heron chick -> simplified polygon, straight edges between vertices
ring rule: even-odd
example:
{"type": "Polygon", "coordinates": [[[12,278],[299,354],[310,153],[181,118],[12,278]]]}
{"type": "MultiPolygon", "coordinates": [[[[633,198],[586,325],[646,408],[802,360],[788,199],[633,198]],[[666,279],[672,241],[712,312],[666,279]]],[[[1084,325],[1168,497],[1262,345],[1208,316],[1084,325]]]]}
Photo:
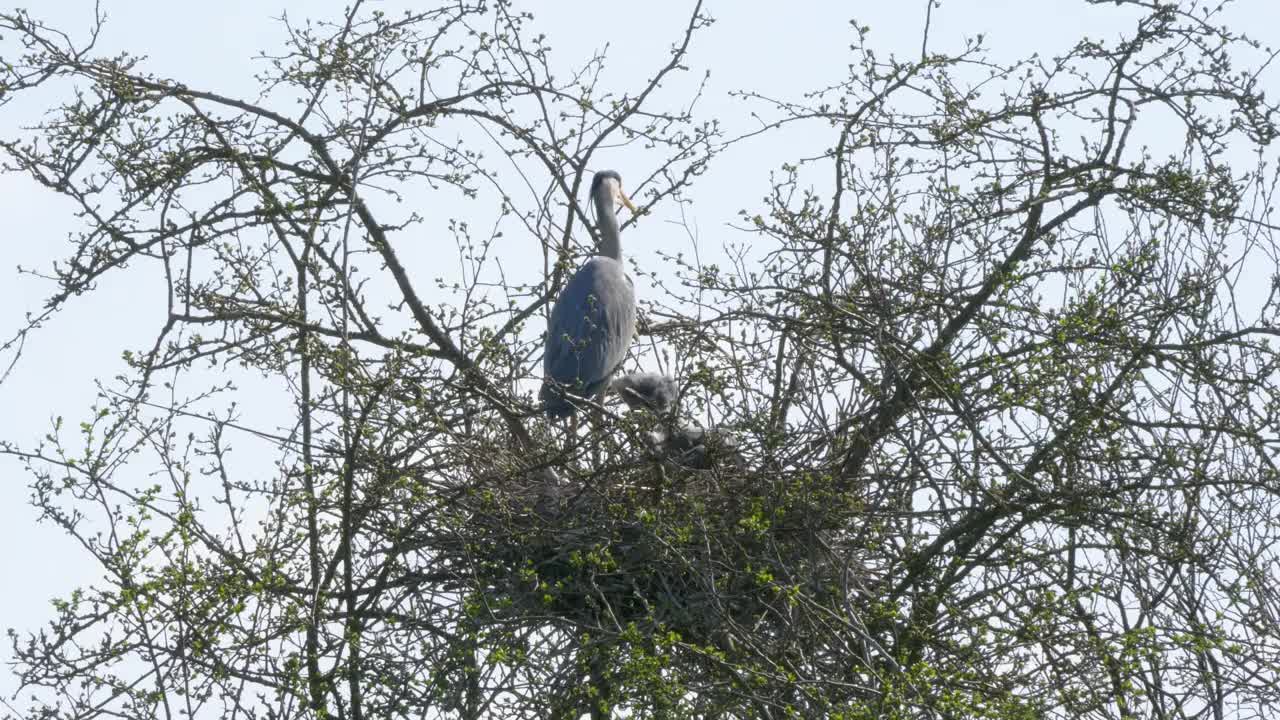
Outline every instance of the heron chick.
{"type": "Polygon", "coordinates": [[[621,397],[631,411],[645,409],[660,415],[668,414],[675,406],[679,390],[674,379],[666,375],[653,372],[639,372],[624,375],[613,380],[610,387],[613,392],[621,397]]]}
{"type": "Polygon", "coordinates": [[[730,432],[717,428],[674,427],[670,432],[649,432],[649,441],[665,460],[678,466],[694,470],[708,470],[718,467],[745,467],[745,459],[738,446],[738,439],[730,432]]]}

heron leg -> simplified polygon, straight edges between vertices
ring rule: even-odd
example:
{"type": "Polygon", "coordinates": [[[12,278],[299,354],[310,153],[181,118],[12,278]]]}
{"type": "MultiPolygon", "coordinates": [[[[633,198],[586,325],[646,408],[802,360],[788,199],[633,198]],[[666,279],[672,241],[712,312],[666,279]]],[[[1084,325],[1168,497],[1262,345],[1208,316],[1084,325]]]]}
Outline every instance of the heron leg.
{"type": "Polygon", "coordinates": [[[602,411],[597,407],[593,406],[590,410],[590,431],[592,459],[593,468],[598,468],[602,462],[601,445],[603,422],[602,411]]]}
{"type": "Polygon", "coordinates": [[[655,508],[660,505],[663,498],[664,491],[669,482],[666,470],[666,461],[659,461],[654,463],[655,468],[653,475],[654,481],[650,491],[650,499],[652,504],[655,508]]]}

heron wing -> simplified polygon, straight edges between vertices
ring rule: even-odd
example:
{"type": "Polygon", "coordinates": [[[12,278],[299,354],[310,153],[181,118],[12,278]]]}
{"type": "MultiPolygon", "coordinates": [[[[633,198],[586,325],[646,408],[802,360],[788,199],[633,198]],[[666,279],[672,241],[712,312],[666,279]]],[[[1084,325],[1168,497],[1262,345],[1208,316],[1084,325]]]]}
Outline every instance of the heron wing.
{"type": "Polygon", "coordinates": [[[594,257],[583,265],[572,277],[561,292],[551,313],[544,357],[544,372],[546,379],[554,380],[576,394],[590,397],[600,392],[626,355],[634,335],[636,311],[634,290],[621,264],[612,258],[594,257]]]}

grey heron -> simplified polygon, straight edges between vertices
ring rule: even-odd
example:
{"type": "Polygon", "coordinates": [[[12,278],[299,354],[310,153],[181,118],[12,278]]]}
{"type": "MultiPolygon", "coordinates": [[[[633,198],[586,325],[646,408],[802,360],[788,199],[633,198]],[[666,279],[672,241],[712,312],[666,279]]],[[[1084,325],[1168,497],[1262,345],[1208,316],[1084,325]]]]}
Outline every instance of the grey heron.
{"type": "Polygon", "coordinates": [[[628,374],[615,379],[611,384],[611,390],[622,398],[630,410],[647,409],[660,415],[665,415],[675,407],[678,391],[675,380],[666,375],[652,372],[641,372],[628,374]]]}
{"type": "Polygon", "coordinates": [[[598,254],[586,261],[569,280],[559,295],[550,315],[544,358],[544,378],[540,393],[546,414],[554,419],[573,416],[582,400],[595,400],[608,388],[610,379],[626,355],[633,338],[636,324],[636,303],[634,289],[622,263],[621,241],[616,209],[619,202],[635,213],[636,209],[623,191],[619,174],[611,169],[595,173],[590,192],[594,205],[599,235],[598,254]]]}
{"type": "Polygon", "coordinates": [[[745,459],[738,447],[737,438],[731,433],[719,428],[703,428],[675,426],[668,432],[656,431],[649,433],[649,441],[662,457],[672,464],[694,470],[710,470],[714,468],[730,466],[741,468],[745,465],[745,459]]]}
{"type": "Polygon", "coordinates": [[[666,461],[688,469],[707,470],[727,463],[740,467],[746,462],[738,448],[737,438],[731,433],[719,428],[702,428],[682,426],[675,421],[674,412],[678,396],[677,382],[669,376],[651,372],[639,372],[621,376],[611,383],[610,389],[621,397],[631,411],[648,410],[660,418],[668,429],[647,433],[648,442],[666,461]]]}

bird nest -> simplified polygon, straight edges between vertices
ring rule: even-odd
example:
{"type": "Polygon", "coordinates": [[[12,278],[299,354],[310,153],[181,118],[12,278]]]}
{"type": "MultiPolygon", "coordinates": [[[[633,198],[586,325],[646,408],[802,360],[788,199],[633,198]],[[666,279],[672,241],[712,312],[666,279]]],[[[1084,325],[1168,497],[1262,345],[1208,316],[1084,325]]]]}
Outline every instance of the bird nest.
{"type": "Polygon", "coordinates": [[[737,633],[750,633],[757,641],[793,610],[788,607],[800,593],[811,599],[847,593],[847,558],[834,558],[823,525],[829,527],[837,496],[819,479],[752,472],[737,453],[708,469],[694,469],[652,455],[574,473],[544,469],[489,474],[466,489],[458,505],[457,524],[436,547],[437,560],[446,560],[463,586],[503,619],[556,617],[580,627],[675,631],[688,641],[721,647],[737,633]]]}

